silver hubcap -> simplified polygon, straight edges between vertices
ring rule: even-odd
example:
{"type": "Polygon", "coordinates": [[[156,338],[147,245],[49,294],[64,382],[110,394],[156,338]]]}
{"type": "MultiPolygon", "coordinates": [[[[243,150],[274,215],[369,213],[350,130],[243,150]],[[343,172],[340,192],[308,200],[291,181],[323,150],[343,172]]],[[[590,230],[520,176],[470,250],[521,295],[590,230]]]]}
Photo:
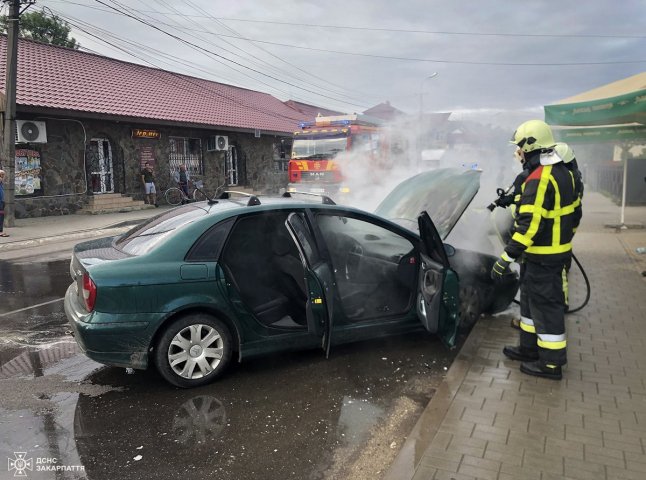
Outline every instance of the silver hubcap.
{"type": "Polygon", "coordinates": [[[171,342],[168,351],[168,362],[175,373],[186,379],[197,379],[207,376],[215,370],[221,361],[223,352],[223,341],[219,332],[209,325],[197,324],[186,327],[177,333],[171,342]]]}

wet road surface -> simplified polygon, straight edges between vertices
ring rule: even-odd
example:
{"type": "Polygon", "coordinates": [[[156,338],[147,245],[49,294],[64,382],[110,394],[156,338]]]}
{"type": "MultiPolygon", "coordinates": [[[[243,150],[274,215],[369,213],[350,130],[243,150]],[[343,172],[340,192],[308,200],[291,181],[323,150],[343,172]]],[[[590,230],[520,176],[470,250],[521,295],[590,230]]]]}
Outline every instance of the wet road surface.
{"type": "Polygon", "coordinates": [[[192,390],[175,389],[164,382],[154,369],[127,374],[124,369],[101,366],[82,355],[68,331],[61,299],[70,281],[68,260],[46,263],[0,263],[0,291],[10,300],[0,306],[0,454],[9,457],[11,470],[0,467],[0,478],[10,478],[31,458],[30,478],[148,479],[216,476],[229,479],[376,478],[388,467],[458,350],[448,351],[434,338],[424,333],[334,347],[329,360],[318,350],[270,356],[236,365],[218,382],[192,390]],[[53,460],[68,470],[35,471],[53,460]]]}

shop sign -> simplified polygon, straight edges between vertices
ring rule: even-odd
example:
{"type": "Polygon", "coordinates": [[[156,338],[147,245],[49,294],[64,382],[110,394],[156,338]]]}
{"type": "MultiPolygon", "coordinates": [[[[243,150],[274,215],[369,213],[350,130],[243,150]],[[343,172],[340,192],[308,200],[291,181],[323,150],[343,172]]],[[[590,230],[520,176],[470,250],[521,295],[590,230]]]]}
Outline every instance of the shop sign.
{"type": "Polygon", "coordinates": [[[158,139],[160,138],[160,133],[158,130],[144,129],[132,129],[132,138],[158,139]]]}

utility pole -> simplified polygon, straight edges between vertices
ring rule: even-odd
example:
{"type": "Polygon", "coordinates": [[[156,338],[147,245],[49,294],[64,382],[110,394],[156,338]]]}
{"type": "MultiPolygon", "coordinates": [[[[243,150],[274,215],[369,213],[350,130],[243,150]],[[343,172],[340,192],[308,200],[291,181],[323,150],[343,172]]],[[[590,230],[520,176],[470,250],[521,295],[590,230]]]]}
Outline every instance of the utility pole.
{"type": "Polygon", "coordinates": [[[417,171],[419,172],[422,162],[423,139],[427,132],[423,125],[423,109],[424,111],[423,100],[424,86],[426,81],[435,77],[438,75],[438,72],[434,72],[427,76],[421,81],[419,98],[420,102],[419,109],[419,116],[417,129],[416,142],[416,162],[415,166],[417,171]]]}
{"type": "MultiPolygon", "coordinates": [[[[2,156],[1,160],[2,166],[6,173],[4,185],[5,195],[5,222],[8,227],[13,227],[15,219],[15,127],[16,105],[17,61],[20,10],[21,0],[2,0],[9,5],[9,13],[7,17],[7,60],[5,90],[5,100],[3,134],[2,156]]],[[[34,3],[30,1],[25,3],[34,3]]]]}

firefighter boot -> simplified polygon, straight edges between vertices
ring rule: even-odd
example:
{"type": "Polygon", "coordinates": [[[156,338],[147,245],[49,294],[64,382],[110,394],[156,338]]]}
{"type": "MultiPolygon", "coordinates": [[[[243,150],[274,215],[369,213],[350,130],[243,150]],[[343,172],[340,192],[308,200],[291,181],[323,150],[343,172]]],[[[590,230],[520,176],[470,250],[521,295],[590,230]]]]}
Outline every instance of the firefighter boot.
{"type": "Polygon", "coordinates": [[[561,366],[544,364],[543,362],[539,361],[534,361],[532,362],[525,362],[521,363],[520,370],[523,373],[534,376],[542,377],[555,380],[562,380],[562,371],[561,366]]]}
{"type": "Polygon", "coordinates": [[[503,349],[503,354],[510,359],[519,361],[524,362],[531,362],[539,359],[539,357],[537,352],[529,350],[520,346],[505,346],[503,349]]]}

